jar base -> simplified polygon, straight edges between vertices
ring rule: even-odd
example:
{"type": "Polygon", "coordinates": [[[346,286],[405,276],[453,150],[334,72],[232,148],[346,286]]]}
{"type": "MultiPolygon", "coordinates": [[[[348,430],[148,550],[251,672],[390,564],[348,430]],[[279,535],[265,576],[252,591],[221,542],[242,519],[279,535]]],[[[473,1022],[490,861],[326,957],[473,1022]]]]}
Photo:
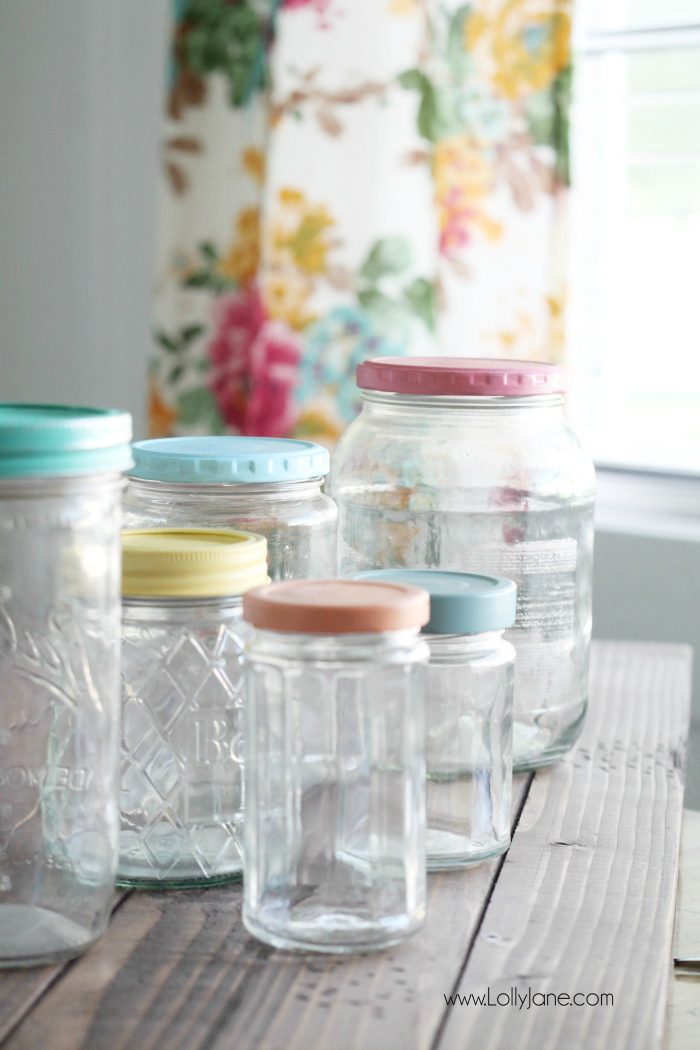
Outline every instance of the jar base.
{"type": "Polygon", "coordinates": [[[558,761],[574,747],[582,731],[587,709],[587,701],[584,701],[575,720],[568,725],[562,734],[543,746],[529,750],[519,737],[518,731],[519,727],[516,720],[513,729],[514,737],[513,774],[528,772],[550,765],[558,761]]]}
{"type": "Polygon", "coordinates": [[[348,916],[324,916],[323,925],[319,921],[293,922],[284,934],[275,931],[251,919],[244,909],[243,922],[246,930],[257,939],[277,949],[327,954],[346,955],[382,951],[399,943],[416,933],[422,924],[418,922],[410,926],[379,931],[369,929],[366,923],[348,916]],[[333,927],[331,922],[339,924],[333,927]]]}
{"type": "Polygon", "coordinates": [[[151,876],[142,876],[118,875],[116,881],[117,888],[161,891],[195,889],[204,889],[241,881],[243,873],[240,868],[239,870],[210,877],[192,875],[179,878],[170,878],[158,879],[151,876]]]}
{"type": "Polygon", "coordinates": [[[72,959],[84,953],[97,939],[82,926],[61,914],[42,907],[9,903],[0,905],[0,968],[24,968],[51,965],[72,959]]]}
{"type": "Polygon", "coordinates": [[[428,828],[426,834],[427,866],[427,872],[458,870],[474,866],[501,855],[507,851],[510,845],[509,838],[480,849],[470,849],[468,844],[463,837],[454,835],[428,828]]]}

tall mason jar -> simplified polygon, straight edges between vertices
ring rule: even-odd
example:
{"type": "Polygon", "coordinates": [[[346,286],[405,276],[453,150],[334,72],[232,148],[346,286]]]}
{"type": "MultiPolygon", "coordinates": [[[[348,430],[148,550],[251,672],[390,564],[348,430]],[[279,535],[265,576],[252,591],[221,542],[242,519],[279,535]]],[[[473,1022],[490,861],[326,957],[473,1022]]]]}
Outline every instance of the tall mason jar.
{"type": "Polygon", "coordinates": [[[228,530],[159,529],[128,531],[123,534],[122,705],[119,885],[132,887],[181,888],[225,882],[240,877],[243,866],[243,652],[250,629],[242,620],[242,593],[267,582],[265,538],[228,530]]]}
{"type": "Polygon", "coordinates": [[[425,774],[424,695],[427,648],[417,631],[428,618],[428,593],[415,588],[348,581],[293,581],[249,592],[244,598],[244,617],[255,629],[246,657],[246,789],[244,923],[251,934],[276,947],[338,953],[379,949],[408,937],[422,925],[425,909],[425,774]]]}
{"type": "Polygon", "coordinates": [[[517,582],[517,623],[506,635],[516,649],[514,709],[514,768],[522,771],[555,761],[573,745],[581,730],[587,704],[591,611],[594,481],[593,465],[562,416],[564,373],[554,365],[461,358],[378,358],[359,365],[357,379],[363,398],[363,412],[344,434],[334,458],[330,487],[339,508],[339,561],[342,574],[379,567],[435,568],[505,576],[517,582]]]}
{"type": "Polygon", "coordinates": [[[287,439],[223,436],[155,439],[133,444],[134,463],[125,499],[125,526],[130,529],[165,527],[205,527],[238,529],[265,536],[268,546],[268,569],[271,580],[335,576],[337,512],[334,502],[321,490],[329,468],[328,450],[311,442],[287,439]]]}
{"type": "Polygon", "coordinates": [[[45,964],[78,955],[102,934],[110,914],[116,869],[118,830],[119,617],[120,524],[123,472],[130,464],[131,421],[128,413],[66,406],[0,404],[0,833],[0,966],[45,964]]]}

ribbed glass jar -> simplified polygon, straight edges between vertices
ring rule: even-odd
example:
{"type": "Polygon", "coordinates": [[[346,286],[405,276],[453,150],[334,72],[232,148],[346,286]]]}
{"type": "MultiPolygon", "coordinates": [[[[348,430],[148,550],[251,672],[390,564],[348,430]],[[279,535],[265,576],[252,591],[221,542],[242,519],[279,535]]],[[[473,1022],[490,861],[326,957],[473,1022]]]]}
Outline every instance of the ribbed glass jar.
{"type": "Polygon", "coordinates": [[[268,569],[271,580],[336,576],[337,510],[334,502],[321,490],[328,467],[328,451],[308,442],[238,437],[214,438],[177,438],[138,442],[134,447],[136,465],[125,496],[125,527],[131,529],[165,527],[205,527],[238,529],[265,536],[268,544],[268,569]]]}
{"type": "Polygon", "coordinates": [[[122,473],[129,463],[130,419],[127,414],[50,406],[1,406],[0,420],[0,966],[46,965],[81,954],[105,930],[112,904],[117,856],[118,817],[119,633],[119,582],[122,473]]]}
{"type": "Polygon", "coordinates": [[[502,630],[470,635],[425,635],[430,651],[428,678],[426,753],[426,849],[428,871],[467,866],[504,852],[510,844],[512,764],[512,708],[514,649],[503,637],[502,630]]]}
{"type": "Polygon", "coordinates": [[[266,581],[264,538],[228,530],[136,530],[124,533],[122,639],[121,831],[118,882],[122,886],[181,888],[231,881],[242,873],[244,802],[243,771],[243,655],[249,629],[242,619],[242,592],[266,581]]]}
{"type": "Polygon", "coordinates": [[[246,673],[246,867],[243,918],[248,931],[275,947],[342,953],[383,948],[415,932],[423,922],[425,907],[425,778],[424,694],[427,647],[414,628],[357,633],[325,634],[257,629],[248,649],[246,673]]]}
{"type": "MultiPolygon", "coordinates": [[[[435,568],[477,573],[493,573],[514,579],[519,589],[516,625],[506,635],[517,651],[514,703],[514,766],[521,771],[555,761],[575,743],[581,729],[587,705],[591,607],[594,483],[593,465],[564,420],[556,369],[524,363],[483,362],[482,369],[468,359],[434,359],[448,378],[438,389],[476,389],[476,393],[409,393],[385,389],[404,386],[395,376],[411,359],[388,365],[385,377],[358,372],[363,401],[363,412],[345,432],[334,458],[329,488],[339,507],[339,571],[344,574],[380,567],[435,568]],[[475,375],[490,378],[490,385],[468,385],[475,375]],[[502,378],[512,382],[506,393],[498,394],[502,378]]],[[[426,389],[436,388],[427,372],[426,389]]]]}

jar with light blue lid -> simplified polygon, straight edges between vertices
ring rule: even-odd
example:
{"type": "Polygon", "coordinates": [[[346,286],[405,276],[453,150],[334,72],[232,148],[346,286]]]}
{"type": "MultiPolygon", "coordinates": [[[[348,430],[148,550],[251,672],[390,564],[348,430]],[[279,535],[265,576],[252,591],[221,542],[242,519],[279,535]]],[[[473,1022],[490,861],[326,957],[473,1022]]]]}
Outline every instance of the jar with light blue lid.
{"type": "Polygon", "coordinates": [[[118,848],[118,769],[120,598],[120,522],[124,471],[131,466],[131,418],[126,412],[58,405],[0,404],[0,842],[0,966],[48,964],[80,954],[104,931],[112,903],[118,848]]]}
{"type": "Polygon", "coordinates": [[[431,606],[430,620],[422,630],[430,650],[426,715],[426,847],[428,871],[466,867],[505,852],[510,843],[511,818],[513,678],[515,651],[502,635],[514,622],[516,609],[516,586],[512,581],[499,577],[443,571],[390,569],[361,572],[352,578],[407,584],[429,591],[431,606]]]}
{"type": "Polygon", "coordinates": [[[129,479],[125,508],[127,528],[204,527],[239,529],[266,536],[268,545],[269,573],[272,580],[336,576],[336,505],[321,489],[329,468],[329,451],[314,443],[301,440],[240,436],[199,437],[195,436],[147,440],[133,444],[134,466],[129,479]]]}

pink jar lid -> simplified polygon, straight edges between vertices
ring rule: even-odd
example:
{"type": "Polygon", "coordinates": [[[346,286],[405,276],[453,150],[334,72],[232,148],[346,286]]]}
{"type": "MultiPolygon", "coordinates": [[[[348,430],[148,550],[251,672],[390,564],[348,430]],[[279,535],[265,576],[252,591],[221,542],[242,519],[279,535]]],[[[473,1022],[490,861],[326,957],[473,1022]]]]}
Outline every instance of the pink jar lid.
{"type": "Polygon", "coordinates": [[[429,396],[451,395],[516,397],[564,392],[566,385],[566,371],[560,366],[543,362],[459,357],[379,357],[364,361],[357,368],[356,379],[359,389],[429,396]]]}
{"type": "Polygon", "coordinates": [[[295,580],[270,584],[246,592],[243,601],[243,618],[256,627],[275,631],[320,634],[370,633],[423,627],[429,620],[429,596],[427,591],[407,585],[345,580],[295,580]]]}

